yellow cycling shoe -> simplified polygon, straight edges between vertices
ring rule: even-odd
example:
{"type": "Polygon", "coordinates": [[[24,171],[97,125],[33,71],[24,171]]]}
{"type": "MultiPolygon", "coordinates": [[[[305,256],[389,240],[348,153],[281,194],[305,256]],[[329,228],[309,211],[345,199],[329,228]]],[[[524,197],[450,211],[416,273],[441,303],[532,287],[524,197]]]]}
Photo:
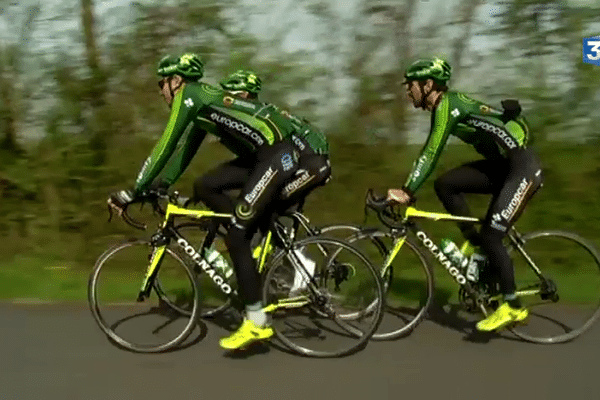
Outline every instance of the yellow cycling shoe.
{"type": "Polygon", "coordinates": [[[479,321],[476,325],[477,330],[489,332],[501,329],[512,323],[524,321],[529,315],[529,311],[524,308],[513,308],[507,303],[503,303],[496,311],[483,320],[479,321]]]}
{"type": "Polygon", "coordinates": [[[240,328],[229,337],[221,338],[219,342],[221,347],[228,350],[241,349],[255,342],[265,340],[271,338],[274,334],[273,328],[269,326],[261,327],[257,325],[251,320],[245,319],[240,328]]]}

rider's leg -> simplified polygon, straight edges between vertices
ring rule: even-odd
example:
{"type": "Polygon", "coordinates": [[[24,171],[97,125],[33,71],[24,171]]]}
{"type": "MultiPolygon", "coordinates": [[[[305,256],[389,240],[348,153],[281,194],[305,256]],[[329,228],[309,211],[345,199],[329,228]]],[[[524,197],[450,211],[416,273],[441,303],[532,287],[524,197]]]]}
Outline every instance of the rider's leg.
{"type": "MultiPolygon", "coordinates": [[[[325,185],[329,181],[331,174],[331,168],[328,156],[311,153],[301,155],[300,160],[300,166],[296,174],[284,187],[281,193],[281,209],[287,209],[303,200],[314,190],[318,187],[325,185]]],[[[299,295],[302,290],[306,289],[309,279],[306,275],[307,272],[311,278],[315,273],[316,263],[299,248],[295,253],[300,262],[304,267],[304,273],[296,269],[293,282],[288,296],[293,297],[299,295]]]]}
{"type": "MultiPolygon", "coordinates": [[[[453,215],[468,216],[472,216],[468,205],[465,198],[465,193],[491,194],[499,192],[505,179],[508,168],[505,162],[500,161],[482,160],[478,160],[457,167],[447,172],[438,178],[434,183],[435,192],[447,211],[453,215]]],[[[474,225],[470,223],[463,222],[458,225],[465,238],[475,245],[480,245],[480,237],[474,225]]]]}
{"type": "Polygon", "coordinates": [[[230,190],[241,189],[248,180],[252,171],[255,167],[256,162],[254,157],[247,157],[245,158],[238,158],[221,164],[215,168],[209,171],[195,181],[193,191],[193,202],[201,201],[210,209],[216,212],[225,213],[233,213],[234,209],[234,200],[224,192],[230,190]]]}
{"type": "Polygon", "coordinates": [[[258,163],[241,191],[235,207],[233,221],[228,233],[226,240],[237,278],[240,298],[245,307],[247,319],[239,330],[229,337],[221,340],[221,346],[230,349],[243,347],[253,341],[263,339],[272,335],[272,330],[266,327],[267,318],[263,310],[263,305],[260,300],[261,294],[261,285],[260,276],[256,268],[255,261],[252,256],[251,243],[252,236],[264,218],[269,218],[273,203],[277,198],[282,186],[295,172],[298,166],[297,156],[289,143],[285,142],[270,147],[262,151],[257,159],[258,163]]]}
{"type": "Polygon", "coordinates": [[[502,189],[490,208],[486,217],[486,221],[481,231],[482,247],[488,256],[490,269],[499,272],[501,293],[506,305],[478,324],[478,329],[485,330],[492,330],[500,328],[507,324],[526,317],[526,310],[520,312],[521,305],[520,300],[515,294],[516,290],[513,265],[507,250],[502,243],[503,237],[520,216],[529,200],[542,184],[543,178],[542,172],[536,158],[530,150],[518,150],[511,155],[509,175],[502,189]]]}

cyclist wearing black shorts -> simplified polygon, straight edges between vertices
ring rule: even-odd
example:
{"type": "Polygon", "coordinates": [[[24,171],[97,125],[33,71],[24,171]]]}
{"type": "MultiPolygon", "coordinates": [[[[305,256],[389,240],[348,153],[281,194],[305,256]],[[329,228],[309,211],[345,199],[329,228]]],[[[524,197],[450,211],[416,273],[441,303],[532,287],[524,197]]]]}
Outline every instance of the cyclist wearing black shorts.
{"type": "Polygon", "coordinates": [[[519,117],[520,107],[515,100],[504,101],[502,111],[459,92],[449,91],[446,85],[451,75],[451,68],[447,62],[438,58],[417,60],[404,72],[407,93],[415,108],[421,108],[432,113],[430,133],[424,146],[403,188],[388,190],[388,199],[405,204],[413,201],[415,193],[432,172],[449,136],[453,135],[473,146],[483,159],[464,164],[445,173],[435,181],[435,192],[448,212],[456,215],[471,216],[463,193],[492,194],[492,200],[483,225],[478,233],[471,223],[459,223],[459,227],[467,240],[462,249],[463,253],[472,253],[475,247],[481,247],[488,257],[490,270],[498,274],[500,287],[504,302],[495,312],[477,324],[477,330],[491,331],[503,328],[509,324],[522,321],[528,316],[528,310],[523,308],[515,293],[514,269],[509,254],[501,242],[507,231],[521,215],[527,203],[542,184],[543,176],[539,162],[533,150],[527,146],[530,141],[529,130],[523,118],[519,117]]]}
{"type": "MultiPolygon", "coordinates": [[[[331,169],[329,158],[329,145],[325,135],[305,120],[298,118],[271,104],[259,103],[267,110],[274,110],[289,118],[293,128],[293,133],[290,137],[299,155],[298,168],[292,179],[285,184],[280,194],[280,207],[285,208],[296,203],[316,188],[323,185],[330,179],[331,169]]],[[[256,164],[256,157],[239,157],[222,164],[198,178],[194,186],[194,199],[202,202],[212,209],[218,212],[233,212],[233,200],[223,192],[242,188],[256,164]]],[[[242,105],[247,98],[254,103],[258,101],[258,94],[262,88],[262,81],[254,72],[245,70],[238,70],[220,82],[221,87],[230,94],[237,96],[237,102],[242,105]]]]}
{"type": "MultiPolygon", "coordinates": [[[[215,211],[232,212],[234,216],[228,227],[226,241],[237,278],[240,297],[246,307],[246,317],[241,327],[230,336],[220,340],[220,345],[227,349],[242,348],[255,341],[270,338],[274,333],[268,323],[260,299],[260,280],[251,251],[250,241],[262,219],[267,218],[274,202],[278,201],[280,194],[298,171],[300,151],[291,139],[295,129],[290,118],[277,110],[274,106],[267,106],[251,99],[243,99],[231,93],[199,81],[203,77],[204,65],[200,57],[190,52],[177,57],[166,56],[159,63],[157,74],[163,78],[159,81],[160,92],[172,111],[165,131],[140,171],[134,188],[113,193],[109,199],[109,205],[121,211],[129,204],[143,198],[145,191],[156,185],[168,186],[174,184],[190,163],[207,133],[213,134],[249,168],[244,176],[239,197],[224,208],[215,211]],[[174,151],[179,143],[183,144],[179,152],[174,151]],[[164,175],[162,179],[156,179],[162,171],[164,175]]],[[[218,208],[221,203],[211,204],[218,208]]]]}

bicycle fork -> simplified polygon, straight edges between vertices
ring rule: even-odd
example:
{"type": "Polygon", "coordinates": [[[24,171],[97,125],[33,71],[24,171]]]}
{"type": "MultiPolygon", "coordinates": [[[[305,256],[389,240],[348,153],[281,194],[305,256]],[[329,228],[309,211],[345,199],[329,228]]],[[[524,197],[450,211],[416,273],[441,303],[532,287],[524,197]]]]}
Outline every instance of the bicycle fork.
{"type": "Polygon", "coordinates": [[[136,301],[141,302],[145,300],[145,299],[149,297],[153,282],[158,272],[160,264],[163,258],[166,248],[166,243],[165,245],[154,247],[152,253],[145,277],[136,301]]]}

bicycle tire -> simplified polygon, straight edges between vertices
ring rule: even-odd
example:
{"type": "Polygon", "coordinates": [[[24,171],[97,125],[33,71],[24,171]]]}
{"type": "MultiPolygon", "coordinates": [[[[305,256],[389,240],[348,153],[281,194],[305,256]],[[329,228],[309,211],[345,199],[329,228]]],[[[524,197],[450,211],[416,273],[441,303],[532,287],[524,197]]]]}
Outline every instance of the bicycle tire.
{"type": "Polygon", "coordinates": [[[196,326],[199,309],[199,301],[197,284],[194,273],[180,257],[174,252],[167,248],[163,257],[168,255],[174,258],[183,268],[189,280],[192,287],[193,305],[188,321],[182,331],[173,339],[165,343],[154,345],[143,345],[134,343],[125,339],[118,335],[106,321],[102,315],[98,301],[98,294],[97,292],[98,282],[102,268],[108,260],[120,251],[132,246],[142,245],[151,248],[152,246],[148,240],[140,239],[130,239],[130,240],[116,244],[103,253],[97,260],[88,280],[88,301],[90,309],[95,321],[103,332],[112,342],[121,347],[134,352],[141,353],[158,353],[167,351],[177,346],[187,339],[196,326]]]}
{"type": "MultiPolygon", "coordinates": [[[[600,277],[600,257],[594,246],[588,241],[582,237],[574,233],[557,230],[550,231],[537,231],[522,235],[523,245],[526,253],[533,259],[535,256],[531,254],[531,243],[536,239],[540,240],[544,238],[564,239],[576,244],[581,251],[585,251],[591,257],[590,261],[596,266],[591,265],[591,269],[596,269],[600,277]],[[529,243],[530,250],[527,249],[529,243]]],[[[510,328],[512,333],[524,340],[535,343],[542,344],[553,344],[571,341],[585,332],[597,321],[600,316],[600,292],[595,304],[596,309],[591,315],[579,328],[570,330],[562,334],[552,336],[544,337],[535,336],[526,332],[527,326],[517,325],[510,328]]],[[[542,246],[542,248],[553,249],[557,249],[557,246],[542,246]]],[[[557,302],[560,302],[560,285],[557,286],[558,292],[558,297],[557,302]]],[[[515,252],[514,245],[509,245],[511,252],[515,252]]],[[[559,322],[562,330],[566,326],[563,322],[559,322]]],[[[531,320],[534,308],[533,306],[530,311],[530,320],[531,320]]],[[[538,266],[543,273],[544,263],[538,266]]],[[[550,320],[554,318],[544,317],[545,319],[550,320]]],[[[519,291],[519,287],[517,287],[517,292],[519,291]]]]}
{"type": "MultiPolygon", "coordinates": [[[[431,266],[423,253],[411,237],[406,237],[402,250],[407,248],[415,254],[424,273],[426,287],[425,291],[426,295],[424,301],[421,299],[418,310],[410,310],[414,314],[411,319],[405,321],[405,325],[397,329],[388,330],[384,328],[389,324],[382,322],[379,326],[378,330],[373,334],[372,339],[381,341],[398,339],[409,335],[422,321],[426,317],[433,300],[435,288],[435,279],[431,266]]],[[[382,239],[391,237],[389,233],[383,231],[370,229],[364,229],[348,239],[351,244],[355,244],[357,241],[367,239],[376,247],[384,261],[388,256],[389,252],[382,239]]],[[[399,310],[394,308],[391,304],[390,297],[390,289],[398,275],[394,273],[393,263],[398,258],[397,254],[389,267],[385,268],[382,263],[380,264],[382,280],[386,297],[385,301],[384,320],[386,313],[391,314],[398,313],[399,310]]]]}
{"type": "Polygon", "coordinates": [[[331,225],[326,225],[316,228],[320,235],[325,235],[329,237],[338,237],[333,235],[334,232],[339,231],[343,232],[344,230],[349,232],[343,235],[346,236],[342,239],[345,239],[359,232],[363,229],[361,226],[354,224],[329,224],[331,225]]]}
{"type": "MultiPolygon", "coordinates": [[[[309,357],[322,358],[342,357],[352,354],[362,349],[367,343],[381,321],[384,297],[383,288],[378,270],[372,264],[368,258],[358,250],[347,242],[339,239],[321,236],[310,236],[294,243],[291,250],[303,249],[311,245],[332,246],[336,246],[336,250],[328,256],[328,264],[332,263],[333,258],[338,256],[342,249],[347,250],[355,256],[363,263],[374,283],[377,300],[380,306],[370,312],[373,319],[369,327],[359,335],[356,342],[351,346],[341,350],[331,351],[315,350],[295,343],[286,337],[285,334],[275,327],[276,337],[286,346],[297,354],[309,357]]],[[[270,282],[275,281],[275,274],[280,266],[280,262],[289,253],[283,250],[278,250],[269,261],[263,284],[263,298],[264,304],[270,304],[270,298],[269,291],[271,286],[270,282]]]]}

